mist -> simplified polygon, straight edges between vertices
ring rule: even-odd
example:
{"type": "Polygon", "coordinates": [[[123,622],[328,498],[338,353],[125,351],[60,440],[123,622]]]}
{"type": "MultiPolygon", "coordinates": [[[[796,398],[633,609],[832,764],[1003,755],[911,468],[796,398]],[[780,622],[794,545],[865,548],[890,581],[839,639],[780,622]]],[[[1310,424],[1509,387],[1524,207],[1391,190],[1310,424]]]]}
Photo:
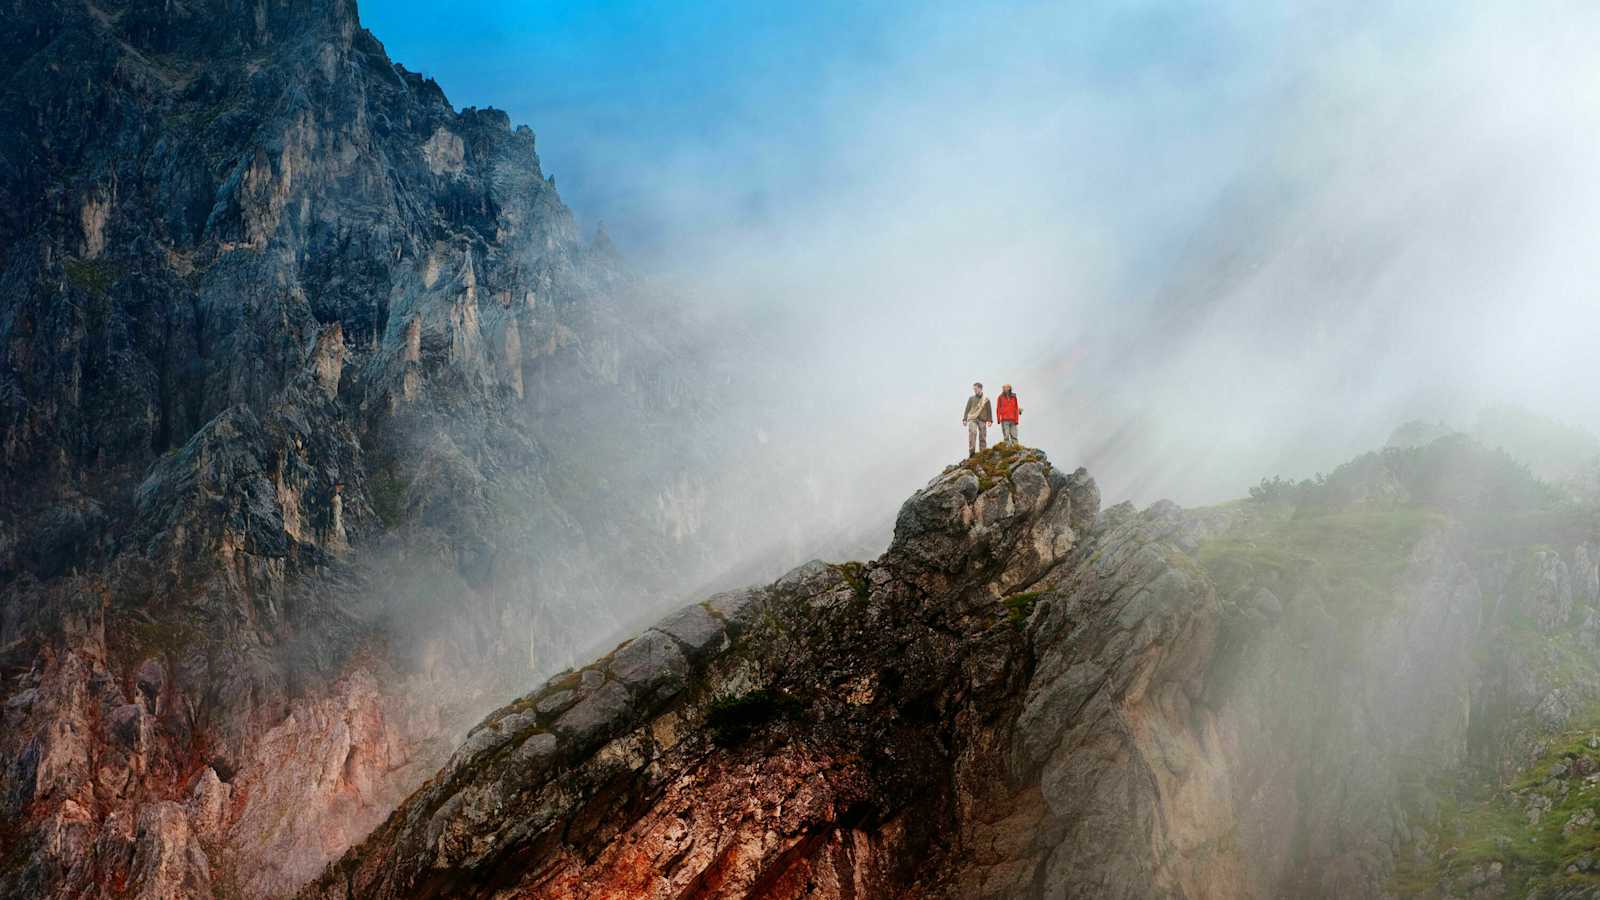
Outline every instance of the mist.
{"type": "MultiPolygon", "coordinates": [[[[1136,3],[960,5],[649,11],[625,5],[581,14],[467,3],[432,12],[370,1],[363,17],[397,60],[436,77],[457,104],[497,105],[536,130],[543,164],[586,229],[603,226],[656,300],[691,322],[711,367],[697,426],[722,455],[694,500],[706,523],[678,539],[719,546],[682,594],[771,577],[805,558],[872,554],[884,544],[898,502],[966,450],[957,412],[973,381],[1014,384],[1024,407],[1021,437],[1065,467],[1088,466],[1109,501],[1211,503],[1239,496],[1264,476],[1308,477],[1381,445],[1401,422],[1419,418],[1468,428],[1484,408],[1514,404],[1587,431],[1600,427],[1592,348],[1600,323],[1592,294],[1600,262],[1589,246],[1600,204],[1593,177],[1600,145],[1599,13],[1576,4],[1354,6],[1136,3]],[[751,496],[752,467],[773,473],[751,496]]],[[[680,489],[673,463],[662,462],[660,504],[680,489]]]]}
{"type": "MultiPolygon", "coordinates": [[[[1595,215],[1596,109],[1595,12],[1575,4],[1411,6],[1404,10],[1313,3],[1271,13],[1256,6],[1099,3],[1066,8],[1031,4],[848,15],[833,32],[794,16],[725,10],[751,37],[737,49],[712,52],[682,18],[613,12],[647,56],[605,82],[615,92],[587,118],[553,86],[508,80],[470,99],[504,106],[539,132],[542,152],[581,221],[603,222],[634,265],[722,321],[737,320],[740,345],[720,348],[744,377],[731,402],[788,421],[841,480],[889,504],[963,450],[955,409],[972,380],[1014,383],[1024,402],[1023,436],[1065,464],[1090,464],[1111,497],[1207,502],[1236,496],[1263,474],[1308,475],[1376,445],[1406,417],[1469,419],[1481,406],[1510,401],[1591,429],[1600,415],[1588,348],[1600,322],[1589,293],[1599,264],[1587,246],[1595,215]],[[714,85],[692,110],[675,98],[674,85],[714,85]],[[662,73],[665,84],[629,83],[639,73],[662,73]],[[693,120],[663,129],[666,115],[693,120]],[[582,159],[570,180],[562,163],[582,159]]],[[[500,35],[501,53],[540,49],[538,34],[500,35]]],[[[384,4],[369,4],[368,20],[382,39],[384,4]]]]}

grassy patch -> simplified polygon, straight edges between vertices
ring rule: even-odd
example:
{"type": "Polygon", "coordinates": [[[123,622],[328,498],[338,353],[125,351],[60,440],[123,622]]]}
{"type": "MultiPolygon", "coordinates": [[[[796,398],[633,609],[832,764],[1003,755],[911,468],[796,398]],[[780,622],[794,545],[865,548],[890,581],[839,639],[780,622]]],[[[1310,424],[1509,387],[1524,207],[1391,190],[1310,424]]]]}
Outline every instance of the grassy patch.
{"type": "Polygon", "coordinates": [[[1581,685],[1595,683],[1600,675],[1594,657],[1582,644],[1581,638],[1573,630],[1563,629],[1554,634],[1547,635],[1538,630],[1537,625],[1522,615],[1509,616],[1508,626],[1498,640],[1482,642],[1474,651],[1480,665],[1490,664],[1495,660],[1512,656],[1531,661],[1530,668],[1544,685],[1581,685]]]}
{"type": "Polygon", "coordinates": [[[830,566],[840,574],[853,589],[858,599],[866,599],[870,592],[870,586],[866,578],[866,567],[864,563],[857,561],[844,562],[830,566]]]}
{"type": "Polygon", "coordinates": [[[1550,508],[1560,502],[1560,491],[1534,477],[1528,467],[1500,449],[1489,449],[1465,435],[1455,433],[1416,447],[1390,447],[1352,459],[1325,476],[1319,474],[1315,480],[1292,482],[1279,478],[1265,479],[1250,494],[1258,502],[1290,505],[1303,511],[1348,509],[1363,503],[1399,501],[1446,511],[1461,520],[1492,525],[1509,514],[1550,508]]]}
{"type": "Polygon", "coordinates": [[[1018,444],[1000,443],[964,460],[959,466],[973,471],[977,478],[981,492],[1004,480],[1009,480],[1011,471],[1027,462],[1045,462],[1044,456],[1038,451],[1018,444]]]}
{"type": "Polygon", "coordinates": [[[1302,517],[1280,516],[1267,518],[1200,546],[1196,557],[1224,599],[1247,587],[1267,587],[1285,598],[1293,595],[1293,588],[1309,581],[1319,586],[1327,596],[1344,600],[1347,607],[1359,608],[1386,607],[1409,562],[1411,550],[1419,539],[1448,521],[1439,513],[1417,508],[1360,509],[1302,517]]]}
{"type": "Polygon", "coordinates": [[[68,257],[63,263],[63,270],[69,285],[96,298],[102,298],[119,281],[123,274],[123,265],[110,260],[100,259],[88,260],[68,257]]]}
{"type": "Polygon", "coordinates": [[[1435,846],[1430,854],[1400,853],[1392,887],[1400,897],[1441,897],[1441,886],[1448,886],[1475,866],[1498,862],[1504,867],[1507,896],[1521,896],[1533,891],[1592,884],[1600,872],[1567,874],[1567,867],[1584,860],[1600,860],[1600,779],[1593,783],[1572,772],[1579,759],[1600,766],[1600,747],[1590,747],[1591,740],[1600,745],[1600,709],[1593,709],[1581,720],[1586,724],[1555,735],[1548,750],[1516,781],[1502,790],[1487,782],[1467,786],[1462,796],[1447,796],[1440,802],[1438,826],[1429,831],[1435,846]],[[1550,805],[1534,823],[1528,809],[1546,802],[1550,805]],[[1594,821],[1582,824],[1573,817],[1593,813],[1594,821]]]}
{"type": "Polygon", "coordinates": [[[87,298],[77,309],[81,310],[83,326],[88,334],[97,335],[103,331],[112,314],[113,304],[108,293],[122,277],[123,269],[121,264],[107,260],[85,260],[70,258],[63,261],[63,268],[68,284],[87,298]]]}
{"type": "Polygon", "coordinates": [[[724,747],[735,746],[745,741],[759,728],[781,717],[797,714],[800,708],[799,702],[793,698],[783,694],[763,689],[752,691],[741,695],[719,697],[712,701],[708,711],[706,721],[714,743],[724,747]]]}
{"type": "Polygon", "coordinates": [[[393,529],[404,523],[408,516],[408,508],[407,499],[409,486],[391,466],[375,471],[368,482],[368,494],[373,509],[383,523],[386,529],[393,529]]]}
{"type": "Polygon", "coordinates": [[[1039,591],[1014,594],[1004,598],[1001,603],[1005,610],[1005,616],[1011,623],[1020,627],[1029,619],[1038,601],[1044,592],[1039,591]]]}

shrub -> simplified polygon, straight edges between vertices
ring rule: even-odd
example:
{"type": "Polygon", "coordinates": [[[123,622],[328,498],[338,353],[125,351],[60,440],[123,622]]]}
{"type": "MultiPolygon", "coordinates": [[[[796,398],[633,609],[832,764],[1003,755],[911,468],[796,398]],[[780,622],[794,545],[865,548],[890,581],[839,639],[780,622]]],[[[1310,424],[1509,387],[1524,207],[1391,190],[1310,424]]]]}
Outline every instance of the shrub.
{"type": "Polygon", "coordinates": [[[796,714],[801,706],[796,699],[783,694],[761,688],[741,695],[719,697],[711,703],[706,720],[713,742],[724,747],[734,746],[745,741],[759,728],[778,718],[796,714]]]}
{"type": "Polygon", "coordinates": [[[1001,600],[1006,612],[1006,617],[1011,623],[1020,627],[1030,618],[1039,598],[1044,594],[1040,591],[1017,593],[1001,600]]]}

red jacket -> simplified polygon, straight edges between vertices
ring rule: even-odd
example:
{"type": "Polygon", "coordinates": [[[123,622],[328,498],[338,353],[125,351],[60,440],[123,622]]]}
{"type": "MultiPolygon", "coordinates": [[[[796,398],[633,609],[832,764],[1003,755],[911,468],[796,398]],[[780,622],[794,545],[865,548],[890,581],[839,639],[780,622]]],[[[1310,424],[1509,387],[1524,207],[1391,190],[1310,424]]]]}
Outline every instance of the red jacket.
{"type": "Polygon", "coordinates": [[[998,422],[1008,422],[1017,423],[1019,419],[1021,410],[1019,405],[1018,398],[1014,393],[1008,394],[1002,393],[997,397],[996,408],[998,422]]]}

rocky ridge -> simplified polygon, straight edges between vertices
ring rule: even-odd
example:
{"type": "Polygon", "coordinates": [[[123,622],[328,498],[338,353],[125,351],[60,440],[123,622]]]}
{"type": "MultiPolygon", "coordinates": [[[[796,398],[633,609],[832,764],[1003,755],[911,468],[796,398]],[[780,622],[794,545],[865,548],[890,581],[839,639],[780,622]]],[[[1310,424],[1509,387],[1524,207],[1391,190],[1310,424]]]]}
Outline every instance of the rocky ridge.
{"type": "Polygon", "coordinates": [[[1583,537],[1565,553],[1505,548],[1475,532],[1470,489],[1446,504],[1431,494],[1439,473],[1477,465],[1485,485],[1502,461],[1469,445],[1449,444],[1358,459],[1294,507],[1269,497],[1211,509],[1100,507],[1092,479],[1054,468],[1040,452],[999,449],[943,473],[902,507],[890,551],[869,564],[807,564],[767,587],[716,596],[681,610],[589,666],[563,675],[484,720],[438,775],[301,896],[321,898],[461,896],[574,897],[1414,897],[1396,863],[1445,825],[1451,778],[1510,760],[1509,772],[1531,763],[1552,723],[1538,721],[1545,700],[1497,706],[1508,679],[1548,699],[1584,689],[1511,656],[1515,676],[1484,662],[1484,644],[1527,615],[1557,636],[1597,608],[1591,592],[1553,597],[1496,577],[1526,553],[1569,575],[1593,555],[1594,533],[1543,521],[1544,536],[1583,537]]]}
{"type": "Polygon", "coordinates": [[[876,897],[898,885],[937,885],[939,873],[908,868],[908,858],[952,841],[972,799],[952,790],[951,776],[979,782],[977,770],[1007,764],[998,743],[959,741],[970,729],[993,735],[1007,724],[1001,699],[1017,687],[1023,632],[1003,615],[999,594],[1026,590],[1070,553],[1097,510],[1099,497],[1086,473],[1065,474],[1032,452],[1004,464],[998,482],[979,491],[988,474],[956,467],[901,510],[894,547],[874,564],[804,565],[769,587],[719,595],[681,610],[594,664],[567,674],[493,715],[472,733],[447,766],[353,854],[328,873],[306,896],[451,896],[508,889],[535,896],[787,895],[818,879],[876,897]]]}

